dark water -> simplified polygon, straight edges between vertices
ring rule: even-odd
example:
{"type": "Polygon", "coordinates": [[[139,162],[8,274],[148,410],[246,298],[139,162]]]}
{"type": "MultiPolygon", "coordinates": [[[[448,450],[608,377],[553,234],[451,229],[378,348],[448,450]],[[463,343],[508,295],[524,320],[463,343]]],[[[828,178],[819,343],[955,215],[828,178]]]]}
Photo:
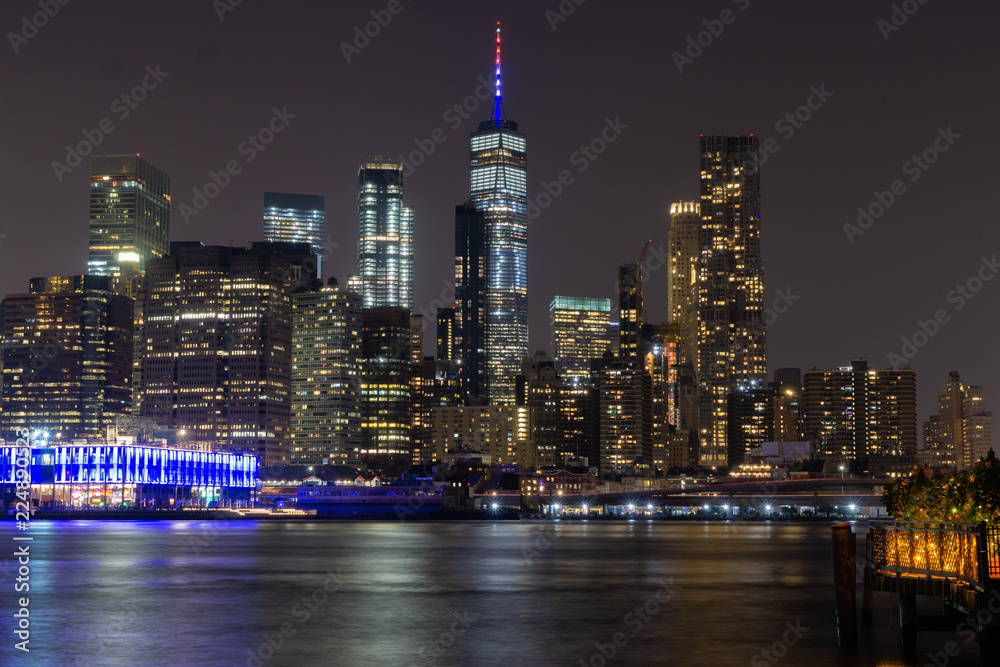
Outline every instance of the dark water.
{"type": "MultiPolygon", "coordinates": [[[[4,571],[2,589],[3,628],[0,664],[63,665],[594,665],[900,665],[889,595],[877,598],[875,628],[856,656],[843,656],[836,647],[829,528],[827,524],[634,522],[489,523],[63,522],[32,522],[31,654],[14,652],[9,610],[16,605],[10,569],[4,571]]],[[[952,633],[921,634],[920,666],[952,639],[963,651],[947,663],[955,667],[979,664],[977,646],[952,633]]],[[[9,546],[13,525],[2,522],[0,537],[9,546]]]]}

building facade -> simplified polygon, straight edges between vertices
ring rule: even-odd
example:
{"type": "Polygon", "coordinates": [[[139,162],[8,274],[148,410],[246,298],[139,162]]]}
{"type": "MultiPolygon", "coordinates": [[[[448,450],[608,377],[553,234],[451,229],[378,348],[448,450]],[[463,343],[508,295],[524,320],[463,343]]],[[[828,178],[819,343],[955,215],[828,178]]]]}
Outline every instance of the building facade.
{"type": "Polygon", "coordinates": [[[413,209],[403,204],[403,165],[399,162],[376,157],[360,164],[358,176],[358,269],[362,284],[361,290],[364,308],[393,307],[398,306],[413,310],[413,232],[414,218],[413,209]]]}
{"type": "Polygon", "coordinates": [[[668,234],[668,310],[670,323],[677,327],[680,338],[680,363],[689,363],[696,374],[698,370],[698,333],[700,244],[701,211],[699,202],[678,202],[670,205],[671,228],[668,234]]]}
{"type": "Polygon", "coordinates": [[[168,257],[149,262],[143,309],[143,341],[141,414],[167,427],[185,430],[188,442],[209,442],[225,449],[256,455],[263,466],[286,464],[289,460],[292,327],[290,290],[291,262],[279,253],[267,251],[273,244],[256,244],[252,249],[177,243],[168,257]]]}
{"type": "Polygon", "coordinates": [[[116,154],[112,155],[94,155],[91,159],[88,274],[113,277],[113,291],[135,298],[147,264],[150,260],[165,257],[169,250],[171,185],[169,176],[136,154],[116,154]]]}
{"type": "Polygon", "coordinates": [[[653,447],[652,389],[650,374],[643,368],[635,368],[623,363],[615,363],[599,371],[597,385],[600,415],[600,469],[605,472],[615,471],[627,474],[646,475],[652,471],[653,447]]]}
{"type": "Polygon", "coordinates": [[[643,302],[642,267],[640,262],[621,264],[618,269],[617,287],[618,291],[618,358],[621,363],[635,367],[640,366],[640,344],[642,327],[645,322],[643,302]]]}
{"type": "Polygon", "coordinates": [[[485,404],[487,395],[486,342],[486,298],[488,253],[486,243],[487,226],[485,213],[470,202],[456,207],[455,218],[455,329],[454,356],[459,366],[458,370],[467,406],[485,404]]]}
{"type": "Polygon", "coordinates": [[[301,194],[265,192],[263,210],[263,242],[309,243],[310,250],[315,256],[315,270],[307,277],[322,280],[325,242],[325,200],[324,196],[301,194]]]}
{"type": "Polygon", "coordinates": [[[812,442],[816,456],[846,463],[871,455],[914,455],[917,449],[916,386],[915,372],[910,369],[870,369],[865,359],[852,360],[851,366],[823,371],[806,371],[802,380],[801,425],[803,438],[812,442]]]}
{"type": "Polygon", "coordinates": [[[293,293],[292,299],[291,464],[321,464],[357,466],[361,464],[361,388],[362,316],[360,295],[340,288],[334,279],[325,285],[318,281],[293,293]]]}
{"type": "Polygon", "coordinates": [[[526,406],[491,405],[481,406],[441,407],[431,410],[432,443],[435,460],[441,461],[450,452],[470,450],[490,457],[494,465],[517,465],[522,471],[535,465],[534,442],[530,439],[533,429],[531,409],[526,406]]]}
{"type": "Polygon", "coordinates": [[[700,244],[698,314],[698,358],[697,368],[701,397],[700,423],[702,448],[701,464],[712,467],[726,464],[728,453],[727,396],[739,386],[767,382],[767,373],[763,275],[760,248],[760,181],[757,137],[705,135],[700,138],[700,244]]]}
{"type": "Polygon", "coordinates": [[[411,443],[412,413],[412,378],[413,374],[410,313],[406,307],[363,308],[362,315],[362,454],[365,461],[378,465],[403,463],[412,460],[411,443]]]}
{"type": "Polygon", "coordinates": [[[596,358],[600,358],[609,350],[614,350],[617,342],[612,336],[610,299],[555,296],[550,305],[549,316],[551,342],[556,370],[560,376],[568,382],[589,382],[591,361],[596,358]]]}
{"type": "Polygon", "coordinates": [[[128,297],[114,293],[112,276],[81,275],[77,276],[32,279],[28,293],[7,295],[2,305],[3,317],[2,371],[3,375],[2,408],[0,415],[0,437],[16,441],[19,428],[48,433],[46,439],[63,440],[104,438],[116,415],[130,414],[132,405],[133,303],[128,297]]]}

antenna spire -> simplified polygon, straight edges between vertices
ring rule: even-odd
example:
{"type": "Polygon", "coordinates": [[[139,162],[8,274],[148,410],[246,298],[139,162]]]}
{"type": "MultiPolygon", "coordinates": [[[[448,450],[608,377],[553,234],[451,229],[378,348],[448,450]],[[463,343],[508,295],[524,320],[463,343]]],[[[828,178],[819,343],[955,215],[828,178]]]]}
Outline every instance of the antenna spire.
{"type": "Polygon", "coordinates": [[[498,20],[496,30],[496,49],[495,72],[495,104],[493,116],[493,120],[497,122],[504,120],[505,116],[502,102],[501,81],[501,25],[498,20]]]}

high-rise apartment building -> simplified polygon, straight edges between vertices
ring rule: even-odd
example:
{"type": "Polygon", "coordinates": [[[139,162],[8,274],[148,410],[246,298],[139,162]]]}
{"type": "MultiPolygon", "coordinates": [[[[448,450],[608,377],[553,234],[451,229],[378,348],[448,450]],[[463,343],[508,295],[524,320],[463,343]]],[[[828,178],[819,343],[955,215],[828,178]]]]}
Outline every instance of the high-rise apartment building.
{"type": "Polygon", "coordinates": [[[326,284],[316,280],[292,294],[291,464],[339,464],[357,466],[361,464],[361,360],[362,316],[360,295],[340,288],[333,278],[326,284]]]}
{"type": "Polygon", "coordinates": [[[486,215],[471,203],[456,206],[455,219],[455,332],[454,355],[466,405],[485,404],[487,375],[486,368],[486,268],[488,256],[486,242],[486,215]]]}
{"type": "Polygon", "coordinates": [[[611,299],[555,296],[550,305],[549,312],[550,335],[555,365],[558,375],[568,382],[589,382],[592,359],[600,358],[610,349],[616,349],[618,338],[612,338],[611,313],[611,299]]]}
{"type": "Polygon", "coordinates": [[[480,123],[478,129],[471,134],[470,149],[471,175],[471,201],[476,208],[484,213],[486,225],[486,331],[487,397],[490,404],[513,404],[515,400],[514,379],[519,373],[521,360],[528,355],[527,223],[526,138],[518,130],[518,123],[507,119],[502,101],[501,88],[500,28],[498,23],[496,35],[495,104],[491,118],[480,123]]]}
{"type": "Polygon", "coordinates": [[[727,429],[728,465],[733,466],[750,462],[751,454],[760,454],[763,443],[772,441],[774,437],[774,404],[776,389],[775,383],[767,383],[763,386],[755,385],[738,387],[730,393],[727,399],[727,429]]]}
{"type": "Polygon", "coordinates": [[[263,212],[263,241],[270,242],[308,243],[312,254],[316,255],[316,265],[313,275],[303,277],[322,280],[325,239],[325,200],[323,196],[302,194],[265,192],[263,212]]]}
{"type": "Polygon", "coordinates": [[[358,271],[361,277],[363,308],[390,307],[403,307],[413,310],[413,209],[403,204],[403,165],[399,162],[376,157],[360,164],[358,179],[358,271]]]}
{"type": "Polygon", "coordinates": [[[701,396],[701,464],[708,466],[726,465],[727,456],[727,397],[737,386],[766,382],[766,330],[763,301],[764,292],[760,246],[760,182],[757,137],[705,135],[700,138],[700,245],[698,313],[698,374],[701,396]]]}
{"type": "Polygon", "coordinates": [[[915,455],[917,443],[915,371],[908,369],[870,369],[865,359],[852,360],[851,366],[823,371],[808,371],[803,374],[801,410],[802,437],[812,442],[817,456],[846,462],[873,455],[915,455]]]}
{"type": "Polygon", "coordinates": [[[104,275],[113,277],[112,288],[117,292],[135,299],[148,260],[164,257],[169,250],[171,184],[169,176],[136,154],[92,155],[91,164],[88,273],[94,275],[104,275]]]}
{"type": "Polygon", "coordinates": [[[256,454],[261,465],[281,465],[289,462],[292,329],[290,288],[291,261],[279,251],[280,244],[254,243],[250,249],[175,242],[168,257],[148,263],[144,304],[142,415],[169,427],[185,430],[187,442],[205,442],[227,449],[256,454]]]}
{"type": "Polygon", "coordinates": [[[652,388],[650,374],[645,369],[619,362],[608,365],[597,372],[597,386],[600,416],[600,467],[603,472],[616,471],[631,474],[645,474],[651,470],[653,450],[652,388]]]}
{"type": "Polygon", "coordinates": [[[48,432],[51,439],[66,440],[104,437],[116,416],[131,412],[132,341],[133,300],[112,292],[112,276],[75,276],[31,279],[29,293],[7,295],[3,303],[3,343],[2,356],[3,382],[0,436],[10,441],[17,440],[17,428],[48,432]]]}
{"type": "Polygon", "coordinates": [[[679,362],[690,364],[696,375],[698,370],[698,360],[699,269],[701,253],[700,243],[701,211],[699,202],[678,202],[670,205],[671,226],[668,236],[668,309],[670,322],[677,327],[680,339],[680,349],[679,362]]]}

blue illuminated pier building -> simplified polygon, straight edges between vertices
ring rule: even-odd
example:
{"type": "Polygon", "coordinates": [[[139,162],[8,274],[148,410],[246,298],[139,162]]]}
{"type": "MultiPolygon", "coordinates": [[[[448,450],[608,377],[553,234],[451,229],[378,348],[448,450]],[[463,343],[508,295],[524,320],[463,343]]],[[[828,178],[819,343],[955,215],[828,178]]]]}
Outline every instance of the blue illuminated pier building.
{"type": "Polygon", "coordinates": [[[16,482],[30,475],[32,505],[39,508],[90,508],[123,507],[142,509],[163,509],[199,506],[249,507],[255,504],[258,484],[258,462],[255,456],[148,445],[79,444],[30,447],[30,457],[24,458],[24,448],[8,443],[0,448],[0,483],[3,487],[5,507],[15,500],[16,482]]]}

